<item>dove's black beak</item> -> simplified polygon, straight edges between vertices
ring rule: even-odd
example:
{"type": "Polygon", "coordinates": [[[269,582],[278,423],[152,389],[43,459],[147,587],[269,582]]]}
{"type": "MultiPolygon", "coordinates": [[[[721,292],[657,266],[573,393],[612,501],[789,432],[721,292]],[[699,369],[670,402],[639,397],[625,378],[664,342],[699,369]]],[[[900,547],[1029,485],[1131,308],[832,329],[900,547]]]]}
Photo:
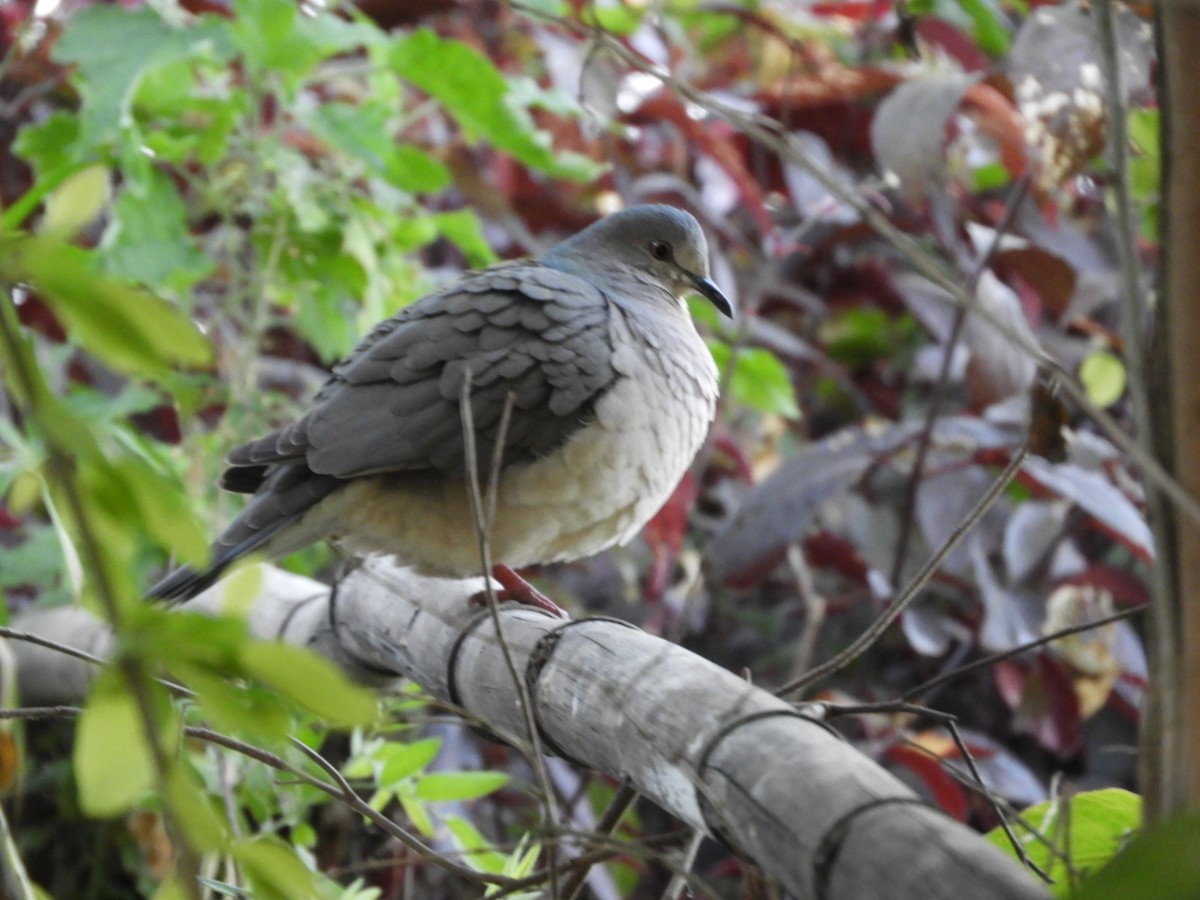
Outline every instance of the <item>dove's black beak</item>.
{"type": "Polygon", "coordinates": [[[727,318],[733,319],[733,307],[730,301],[710,278],[692,275],[691,280],[693,285],[698,292],[707,299],[727,318]]]}

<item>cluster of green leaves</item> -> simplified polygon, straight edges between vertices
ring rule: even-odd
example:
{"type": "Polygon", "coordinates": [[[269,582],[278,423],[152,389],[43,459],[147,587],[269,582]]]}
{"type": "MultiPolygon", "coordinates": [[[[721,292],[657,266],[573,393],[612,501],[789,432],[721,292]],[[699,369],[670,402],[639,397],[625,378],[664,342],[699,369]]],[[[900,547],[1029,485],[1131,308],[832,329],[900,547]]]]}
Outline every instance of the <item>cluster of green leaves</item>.
{"type": "MultiPolygon", "coordinates": [[[[307,733],[315,745],[324,728],[366,725],[374,719],[375,702],[315,656],[251,640],[237,620],[211,621],[148,608],[139,601],[149,567],[166,554],[201,564],[207,550],[183,477],[210,484],[212,471],[143,437],[128,416],[168,402],[178,408],[186,428],[201,407],[226,407],[222,433],[191,442],[223,444],[254,430],[273,409],[257,399],[256,363],[266,329],[284,320],[327,361],[345,353],[362,332],[430,287],[414,252],[444,238],[475,266],[495,259],[473,212],[437,209],[452,180],[445,162],[415,138],[432,118],[553,178],[592,179],[601,168],[582,156],[555,151],[531,118],[535,105],[570,111],[561,99],[505,75],[475,50],[426,30],[392,36],[365,20],[305,14],[291,0],[238,0],[231,18],[97,4],[76,12],[53,49],[56,61],[70,65],[80,104],[58,110],[20,131],[15,149],[33,167],[34,187],[0,214],[0,283],[37,296],[63,324],[69,344],[56,346],[21,330],[15,306],[1,299],[5,385],[23,412],[21,429],[0,420],[0,489],[11,511],[31,514],[26,539],[0,583],[54,586],[42,598],[80,597],[116,628],[115,663],[98,677],[79,724],[74,764],[83,810],[97,816],[115,816],[134,806],[158,801],[193,849],[232,854],[257,897],[337,896],[304,861],[307,811],[323,796],[296,790],[288,802],[267,790],[237,792],[248,817],[236,829],[210,801],[213,754],[183,740],[183,725],[198,719],[287,756],[286,736],[307,733]],[[64,376],[77,348],[124,378],[120,390],[102,393],[64,376]],[[151,676],[170,677],[194,693],[185,707],[151,676]],[[193,320],[224,337],[216,352],[193,320]],[[65,377],[47,378],[47,360],[65,377]]],[[[422,831],[435,827],[425,804],[479,796],[502,785],[503,775],[423,772],[437,746],[370,741],[379,806],[396,798],[422,831]]],[[[498,853],[468,821],[448,816],[442,823],[482,871],[528,873],[537,852],[498,853]]]]}

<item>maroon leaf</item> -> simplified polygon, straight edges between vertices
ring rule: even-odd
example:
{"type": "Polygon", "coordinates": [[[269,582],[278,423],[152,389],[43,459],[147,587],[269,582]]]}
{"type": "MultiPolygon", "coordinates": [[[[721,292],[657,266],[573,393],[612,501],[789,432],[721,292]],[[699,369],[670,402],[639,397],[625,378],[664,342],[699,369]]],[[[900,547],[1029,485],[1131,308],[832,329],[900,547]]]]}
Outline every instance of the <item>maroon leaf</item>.
{"type": "Polygon", "coordinates": [[[970,809],[965,791],[956,779],[946,771],[940,759],[926,751],[903,744],[893,744],[886,752],[885,757],[896,766],[901,766],[913,774],[925,788],[936,805],[946,813],[959,821],[966,822],[970,809]]]}
{"type": "Polygon", "coordinates": [[[992,671],[1002,697],[1014,713],[1013,728],[1034,737],[1043,747],[1061,757],[1068,757],[1078,752],[1084,743],[1078,699],[1072,681],[1063,664],[1047,653],[1039,652],[1028,661],[1006,660],[999,662],[992,671]]]}

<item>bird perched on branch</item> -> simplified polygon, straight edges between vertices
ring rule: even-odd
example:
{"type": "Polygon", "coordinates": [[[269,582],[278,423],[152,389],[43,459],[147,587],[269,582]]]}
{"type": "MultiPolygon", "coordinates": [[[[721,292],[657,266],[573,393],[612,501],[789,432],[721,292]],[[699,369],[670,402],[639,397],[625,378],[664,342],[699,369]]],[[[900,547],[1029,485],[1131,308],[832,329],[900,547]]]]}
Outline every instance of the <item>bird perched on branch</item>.
{"type": "Polygon", "coordinates": [[[423,573],[462,577],[481,574],[476,512],[468,477],[468,417],[479,477],[486,484],[496,452],[500,453],[494,515],[488,535],[495,576],[510,596],[540,605],[544,599],[513,572],[516,567],[582,558],[631,539],[670,496],[704,440],[717,406],[717,370],[691,320],[684,298],[698,292],[729,317],[732,305],[709,277],[705,235],[693,216],[667,205],[645,205],[610,214],[538,258],[508,262],[473,272],[382,322],[338,365],[299,420],[230,452],[222,487],[252,496],[241,513],[215,541],[207,569],[178,568],[150,590],[149,596],[182,602],[203,590],[243,556],[281,557],[327,537],[353,552],[385,552],[423,573]]]}

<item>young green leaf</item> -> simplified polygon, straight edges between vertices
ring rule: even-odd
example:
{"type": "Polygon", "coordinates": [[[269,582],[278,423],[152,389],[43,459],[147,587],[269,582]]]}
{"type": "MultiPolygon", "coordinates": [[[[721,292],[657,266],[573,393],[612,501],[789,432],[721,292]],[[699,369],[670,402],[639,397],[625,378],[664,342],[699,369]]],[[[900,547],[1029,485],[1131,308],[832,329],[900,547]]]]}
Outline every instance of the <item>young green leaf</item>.
{"type": "Polygon", "coordinates": [[[146,72],[160,62],[186,54],[190,48],[210,39],[225,24],[212,19],[186,27],[172,26],[151,6],[132,10],[110,5],[96,5],[80,9],[71,18],[62,36],[55,45],[54,56],[61,61],[75,64],[75,78],[84,101],[80,114],[81,142],[87,148],[100,147],[114,140],[130,121],[130,104],[135,89],[146,72]]]}
{"type": "Polygon", "coordinates": [[[110,173],[107,166],[97,164],[84,167],[68,177],[51,192],[46,199],[44,215],[41,224],[41,232],[49,236],[70,240],[79,231],[95,219],[109,200],[110,173]]]}
{"type": "Polygon", "coordinates": [[[389,55],[390,64],[396,72],[426,93],[436,98],[454,115],[469,134],[484,139],[530,166],[563,178],[579,181],[594,180],[604,169],[580,154],[553,151],[548,134],[537,129],[527,111],[510,102],[508,82],[491,61],[463,43],[442,38],[429,29],[421,29],[395,42],[389,55]]]}
{"type": "Polygon", "coordinates": [[[375,756],[382,763],[378,779],[380,785],[385,786],[392,785],[426,767],[436,756],[442,744],[441,740],[436,738],[427,738],[408,743],[390,742],[379,749],[375,756]]]}
{"type": "MultiPolygon", "coordinates": [[[[126,811],[150,789],[154,781],[154,763],[137,703],[125,683],[114,670],[109,669],[102,672],[95,682],[78,724],[73,757],[81,807],[92,816],[112,816],[126,811]]],[[[158,715],[161,742],[169,755],[175,736],[173,712],[155,687],[152,703],[158,715]]]]}
{"type": "Polygon", "coordinates": [[[1124,847],[1108,865],[1092,874],[1077,893],[1071,895],[1074,900],[1130,900],[1134,898],[1153,898],[1157,900],[1190,900],[1200,895],[1200,861],[1193,848],[1200,846],[1200,816],[1192,814],[1178,817],[1146,829],[1124,847]]]}
{"type": "Polygon", "coordinates": [[[1086,357],[1080,365],[1079,378],[1090,400],[1100,408],[1106,408],[1119,400],[1124,395],[1126,384],[1126,370],[1121,360],[1108,351],[1098,350],[1086,357]]]}
{"type": "Polygon", "coordinates": [[[23,281],[34,285],[70,333],[87,350],[126,374],[160,380],[170,377],[173,366],[205,367],[211,363],[212,351],[207,340],[187,317],[156,296],[101,276],[93,269],[88,252],[46,237],[11,237],[0,239],[0,274],[12,281],[23,281]]]}
{"type": "Polygon", "coordinates": [[[315,875],[300,859],[293,848],[278,838],[271,836],[262,836],[234,845],[230,851],[233,858],[237,861],[251,886],[257,900],[293,900],[318,896],[315,875]]]}
{"type": "MultiPolygon", "coordinates": [[[[1067,867],[1078,875],[1097,871],[1111,860],[1127,838],[1141,823],[1141,798],[1127,791],[1116,789],[1105,789],[1078,794],[1068,800],[1054,800],[1035,805],[1024,811],[1023,818],[1035,831],[1023,831],[1020,823],[1016,823],[1016,832],[1030,857],[1056,880],[1055,895],[1067,897],[1071,880],[1067,876],[1067,867]],[[1070,802],[1069,832],[1065,823],[1067,812],[1062,806],[1070,802]],[[1061,842],[1068,836],[1070,845],[1064,847],[1061,842]]],[[[988,840],[1007,853],[1014,855],[1012,847],[1001,828],[996,828],[986,836],[988,840]]]]}
{"type": "Polygon", "coordinates": [[[427,801],[456,801],[469,800],[488,795],[503,786],[510,780],[508,774],[501,772],[440,772],[424,775],[416,781],[415,796],[419,799],[427,801]]]}
{"type": "Polygon", "coordinates": [[[463,855],[463,860],[466,864],[479,871],[497,875],[504,874],[508,860],[504,855],[496,851],[488,840],[468,821],[459,816],[449,816],[443,821],[463,855]]]}
{"type": "Polygon", "coordinates": [[[104,271],[127,280],[183,294],[213,270],[213,261],[200,250],[190,232],[187,208],[169,176],[151,167],[137,180],[128,180],[113,205],[113,219],[105,234],[98,258],[104,271]]]}
{"type": "Polygon", "coordinates": [[[363,687],[353,684],[330,662],[305,649],[272,642],[257,641],[246,644],[239,650],[239,661],[244,671],[337,727],[351,727],[369,723],[375,719],[377,704],[374,695],[363,687]]]}
{"type": "MultiPolygon", "coordinates": [[[[778,415],[790,418],[800,418],[800,413],[788,371],[779,359],[769,351],[761,348],[742,348],[737,354],[734,370],[730,380],[730,388],[738,402],[764,413],[778,415]]],[[[719,369],[723,372],[728,365],[732,354],[730,345],[711,339],[709,346],[719,369]]]]}

